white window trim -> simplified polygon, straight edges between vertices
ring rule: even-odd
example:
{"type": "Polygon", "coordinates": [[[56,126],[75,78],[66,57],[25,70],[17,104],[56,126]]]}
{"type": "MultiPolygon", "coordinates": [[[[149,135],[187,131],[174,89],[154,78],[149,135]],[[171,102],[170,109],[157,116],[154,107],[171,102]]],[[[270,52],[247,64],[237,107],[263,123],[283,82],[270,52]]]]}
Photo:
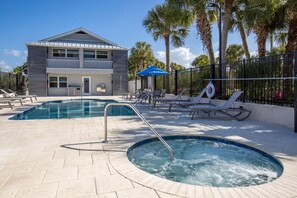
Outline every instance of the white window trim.
{"type": "Polygon", "coordinates": [[[68,76],[48,76],[48,88],[51,89],[55,89],[60,88],[60,84],[60,80],[59,82],[60,77],[66,77],[67,79],[66,84],[67,82],[67,86],[65,87],[61,87],[62,88],[67,88],[68,86],[68,76]],[[50,87],[50,77],[57,77],[57,87],[50,87]]]}
{"type": "Polygon", "coordinates": [[[103,60],[108,60],[109,58],[109,51],[103,50],[96,50],[96,54],[96,59],[103,60]],[[101,51],[107,52],[107,58],[98,58],[97,56],[98,56],[97,52],[99,51],[103,52],[101,51]]]}
{"type": "Polygon", "coordinates": [[[110,51],[106,50],[97,50],[87,49],[83,49],[83,59],[86,60],[109,60],[110,56],[110,51]],[[95,58],[85,58],[84,55],[85,50],[86,51],[95,51],[95,58]],[[99,51],[106,51],[107,53],[107,58],[97,58],[97,52],[99,51]]]}
{"type": "Polygon", "coordinates": [[[79,49],[65,49],[66,51],[65,55],[67,59],[68,58],[77,59],[78,58],[79,60],[79,54],[80,56],[79,51],[79,49]],[[68,57],[68,50],[74,50],[78,51],[78,57],[68,57]]]}
{"type": "Polygon", "coordinates": [[[55,58],[66,58],[67,56],[67,50],[63,48],[53,48],[52,51],[52,57],[55,58]],[[58,57],[54,56],[54,50],[65,50],[65,56],[63,57],[58,57]]]}
{"type": "Polygon", "coordinates": [[[62,58],[60,59],[67,58],[71,58],[77,60],[75,59],[79,58],[79,54],[78,53],[78,57],[68,57],[68,53],[67,55],[68,52],[66,51],[71,50],[77,50],[79,53],[79,49],[75,49],[71,48],[72,49],[62,48],[52,48],[52,57],[55,58],[62,58]],[[54,56],[54,49],[58,49],[62,50],[60,49],[65,50],[65,56],[63,57],[58,57],[54,56]]]}

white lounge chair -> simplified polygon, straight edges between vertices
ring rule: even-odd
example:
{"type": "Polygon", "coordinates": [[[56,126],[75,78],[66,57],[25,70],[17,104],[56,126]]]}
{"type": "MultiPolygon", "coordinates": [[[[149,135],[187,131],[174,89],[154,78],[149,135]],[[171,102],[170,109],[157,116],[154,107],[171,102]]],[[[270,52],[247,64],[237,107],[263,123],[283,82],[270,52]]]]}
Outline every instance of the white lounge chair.
{"type": "Polygon", "coordinates": [[[23,104],[23,99],[18,97],[8,97],[4,98],[0,98],[0,102],[7,103],[7,101],[14,102],[15,101],[19,101],[22,106],[23,104]]]}
{"type": "Polygon", "coordinates": [[[14,92],[13,91],[9,89],[10,93],[6,92],[4,89],[0,89],[1,92],[3,93],[5,98],[13,98],[11,97],[16,98],[27,99],[28,97],[31,101],[32,103],[33,101],[32,97],[33,99],[34,97],[37,102],[37,95],[19,95],[14,92]]]}
{"type": "Polygon", "coordinates": [[[12,101],[10,100],[5,100],[1,98],[0,101],[0,109],[6,107],[11,107],[9,108],[13,109],[12,101]]]}
{"type": "Polygon", "coordinates": [[[232,96],[222,105],[204,105],[190,106],[191,111],[190,113],[191,119],[194,119],[195,114],[198,113],[200,112],[198,111],[203,111],[208,113],[209,116],[210,114],[210,112],[215,112],[213,113],[220,112],[221,113],[237,120],[240,121],[247,119],[250,116],[251,112],[250,110],[245,109],[242,107],[234,107],[234,103],[239,97],[243,92],[244,91],[237,91],[232,94],[232,96]],[[247,115],[242,115],[245,114],[247,115]]]}
{"type": "Polygon", "coordinates": [[[188,100],[183,100],[182,96],[186,90],[187,89],[183,89],[179,95],[177,97],[173,98],[168,98],[170,99],[166,98],[154,99],[153,101],[152,108],[153,108],[155,107],[157,102],[162,103],[166,103],[178,101],[190,101],[187,99],[188,100]]]}
{"type": "MultiPolygon", "coordinates": [[[[206,88],[204,88],[197,97],[196,97],[191,101],[178,101],[170,102],[169,105],[169,112],[173,111],[172,110],[172,107],[175,106],[179,106],[184,108],[195,105],[202,104],[202,98],[206,92],[206,88]]],[[[210,103],[206,103],[204,104],[208,104],[210,103]]]]}

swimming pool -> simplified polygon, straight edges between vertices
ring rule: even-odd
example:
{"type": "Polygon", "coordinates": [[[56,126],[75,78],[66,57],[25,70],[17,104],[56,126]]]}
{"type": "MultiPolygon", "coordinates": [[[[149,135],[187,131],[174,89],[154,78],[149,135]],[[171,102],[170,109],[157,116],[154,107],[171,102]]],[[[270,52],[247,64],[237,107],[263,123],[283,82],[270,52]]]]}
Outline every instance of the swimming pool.
{"type": "MultiPolygon", "coordinates": [[[[9,119],[14,120],[20,120],[43,119],[55,119],[72,118],[95,117],[99,117],[104,116],[104,109],[106,104],[111,103],[115,103],[118,101],[110,100],[88,99],[83,99],[81,100],[78,99],[74,100],[69,100],[49,101],[14,116],[9,119]]],[[[108,116],[123,116],[134,115],[133,111],[129,107],[123,106],[113,106],[108,109],[108,116]]]]}
{"type": "Polygon", "coordinates": [[[127,154],[130,161],[139,168],[147,172],[163,178],[178,182],[203,186],[222,187],[237,187],[258,185],[272,181],[280,176],[283,172],[283,168],[281,164],[278,160],[264,152],[249,146],[228,140],[210,137],[200,136],[169,136],[164,138],[168,144],[172,147],[175,158],[172,162],[165,147],[156,138],[145,140],[135,144],[129,149],[127,154]]]}

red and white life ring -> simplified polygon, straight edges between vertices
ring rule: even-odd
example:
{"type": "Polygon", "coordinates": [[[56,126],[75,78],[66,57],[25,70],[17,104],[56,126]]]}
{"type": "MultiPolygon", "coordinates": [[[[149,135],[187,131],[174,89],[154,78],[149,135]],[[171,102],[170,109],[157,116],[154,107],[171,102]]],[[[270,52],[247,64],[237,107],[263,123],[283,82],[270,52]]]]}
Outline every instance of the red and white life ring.
{"type": "Polygon", "coordinates": [[[209,97],[207,98],[212,98],[215,94],[215,88],[212,82],[209,82],[206,88],[206,95],[209,97]]]}

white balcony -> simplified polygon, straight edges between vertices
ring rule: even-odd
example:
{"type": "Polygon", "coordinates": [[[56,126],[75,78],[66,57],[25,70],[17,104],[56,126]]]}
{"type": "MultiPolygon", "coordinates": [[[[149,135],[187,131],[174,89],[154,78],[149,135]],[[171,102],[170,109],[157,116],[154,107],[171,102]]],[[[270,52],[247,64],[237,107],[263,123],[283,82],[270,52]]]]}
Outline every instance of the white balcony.
{"type": "Polygon", "coordinates": [[[80,66],[80,62],[79,60],[67,59],[47,59],[47,68],[79,68],[80,66]]]}
{"type": "MultiPolygon", "coordinates": [[[[80,68],[80,60],[66,59],[47,59],[47,68],[62,68],[67,69],[76,68],[80,68]]],[[[82,69],[112,69],[112,61],[93,60],[83,60],[82,69]]]]}
{"type": "Polygon", "coordinates": [[[92,69],[112,69],[112,61],[108,61],[94,60],[84,60],[83,63],[83,68],[92,69]]]}

